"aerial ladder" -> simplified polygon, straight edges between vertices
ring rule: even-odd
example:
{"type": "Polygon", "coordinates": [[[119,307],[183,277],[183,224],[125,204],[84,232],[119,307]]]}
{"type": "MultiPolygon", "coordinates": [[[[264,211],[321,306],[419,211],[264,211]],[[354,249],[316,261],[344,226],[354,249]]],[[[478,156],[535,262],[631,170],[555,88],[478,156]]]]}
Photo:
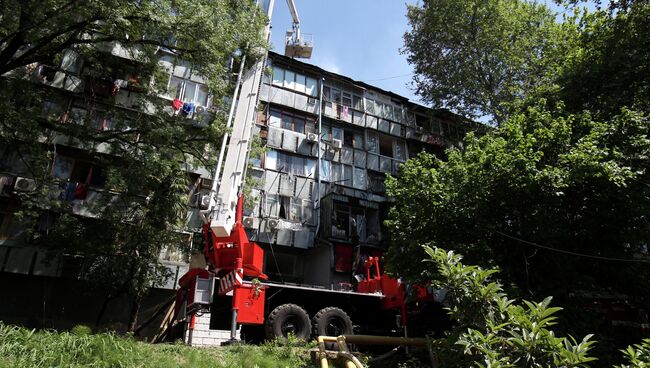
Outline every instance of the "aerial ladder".
{"type": "MultiPolygon", "coordinates": [[[[381,272],[378,257],[368,257],[361,265],[365,273],[354,289],[332,290],[321,287],[272,282],[263,272],[264,251],[259,245],[249,240],[242,223],[243,203],[243,184],[245,179],[252,128],[256,118],[259,91],[266,62],[265,58],[255,61],[247,70],[243,56],[227,124],[231,131],[224,136],[216,168],[208,209],[202,212],[204,244],[204,255],[209,269],[192,268],[180,278],[176,300],[177,316],[190,317],[190,335],[196,314],[210,306],[224,306],[227,302],[231,314],[229,322],[226,313],[217,313],[222,327],[230,326],[230,340],[235,342],[238,325],[259,327],[264,324],[267,337],[277,337],[292,333],[301,338],[308,338],[313,331],[309,316],[313,316],[316,333],[320,335],[352,334],[352,317],[361,325],[377,325],[381,328],[389,328],[398,319],[406,331],[406,301],[405,285],[381,272]],[[220,299],[213,303],[213,296],[220,299]]],[[[312,52],[312,43],[304,38],[300,31],[300,20],[293,0],[286,0],[293,19],[292,29],[285,36],[285,57],[310,57],[312,52]]],[[[274,0],[268,0],[264,9],[270,20],[274,0]]],[[[268,41],[270,34],[270,25],[264,27],[264,36],[268,41]]],[[[215,318],[215,311],[210,317],[215,318]]]]}
{"type": "MultiPolygon", "coordinates": [[[[235,338],[237,323],[261,323],[263,316],[264,290],[254,285],[242,283],[244,277],[266,280],[266,275],[262,273],[263,251],[256,243],[249,241],[242,224],[243,187],[246,171],[252,128],[255,120],[259,89],[266,61],[265,56],[254,62],[251,67],[245,70],[245,55],[242,60],[227,123],[227,128],[232,128],[231,133],[225,133],[214,174],[208,209],[202,213],[205,248],[204,253],[210,270],[192,269],[180,279],[181,290],[195,288],[199,279],[207,277],[210,272],[220,280],[218,294],[223,295],[233,292],[232,305],[231,339],[235,338]]],[[[292,31],[287,32],[286,47],[286,56],[307,58],[311,56],[313,46],[311,41],[303,41],[300,31],[300,22],[294,0],[286,0],[293,18],[292,31]]],[[[274,0],[258,2],[270,21],[272,15],[274,0]]],[[[268,42],[270,39],[270,22],[264,27],[263,36],[268,42]]],[[[185,305],[191,304],[193,300],[186,301],[185,305]]]]}

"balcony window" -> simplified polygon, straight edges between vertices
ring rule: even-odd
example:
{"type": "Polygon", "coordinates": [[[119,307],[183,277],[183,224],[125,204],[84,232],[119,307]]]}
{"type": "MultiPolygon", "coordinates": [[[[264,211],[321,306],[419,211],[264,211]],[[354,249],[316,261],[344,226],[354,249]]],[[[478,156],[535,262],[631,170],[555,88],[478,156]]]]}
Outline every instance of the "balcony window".
{"type": "Polygon", "coordinates": [[[207,107],[209,104],[209,88],[204,84],[171,75],[169,82],[166,97],[172,98],[177,98],[185,103],[193,103],[197,106],[202,106],[207,107]]]}
{"type": "Polygon", "coordinates": [[[316,164],[316,160],[300,156],[287,154],[279,151],[272,150],[267,152],[265,160],[265,169],[274,170],[285,173],[302,176],[313,177],[315,176],[316,164]]]}
{"type": "Polygon", "coordinates": [[[307,123],[314,123],[314,119],[309,119],[303,116],[292,114],[287,113],[276,109],[271,109],[270,113],[269,122],[269,126],[293,131],[298,133],[305,134],[305,128],[307,123]]]}
{"type": "Polygon", "coordinates": [[[306,78],[306,88],[305,93],[311,96],[316,96],[318,95],[317,88],[317,83],[316,79],[311,78],[307,77],[309,78],[306,78]]]}
{"type": "Polygon", "coordinates": [[[360,96],[354,95],[353,96],[353,105],[354,109],[361,111],[363,111],[363,100],[360,96]]]}
{"type": "Polygon", "coordinates": [[[289,89],[315,97],[318,95],[317,88],[317,80],[313,78],[308,77],[305,75],[274,66],[272,76],[272,84],[276,86],[289,89]]]}
{"type": "Polygon", "coordinates": [[[352,96],[351,94],[347,92],[343,92],[342,95],[342,102],[341,100],[342,105],[350,107],[352,107],[352,96]]]}
{"type": "Polygon", "coordinates": [[[368,132],[367,135],[366,146],[367,144],[367,149],[369,152],[378,154],[379,152],[379,139],[377,134],[368,132]]]}

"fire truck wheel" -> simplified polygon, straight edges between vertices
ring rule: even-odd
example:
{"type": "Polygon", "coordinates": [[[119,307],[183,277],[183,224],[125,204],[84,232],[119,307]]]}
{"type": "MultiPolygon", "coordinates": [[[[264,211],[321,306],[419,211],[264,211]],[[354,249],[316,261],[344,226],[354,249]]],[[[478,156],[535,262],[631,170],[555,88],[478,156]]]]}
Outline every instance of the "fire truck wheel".
{"type": "Polygon", "coordinates": [[[315,336],[336,336],[353,333],[353,324],[351,318],[342,309],[335,307],[328,307],[320,310],[312,319],[312,331],[315,336]]]}
{"type": "Polygon", "coordinates": [[[269,315],[267,319],[265,328],[267,338],[286,338],[292,333],[296,338],[308,341],[310,334],[310,323],[309,316],[305,310],[299,306],[294,304],[284,304],[275,308],[269,315]]]}

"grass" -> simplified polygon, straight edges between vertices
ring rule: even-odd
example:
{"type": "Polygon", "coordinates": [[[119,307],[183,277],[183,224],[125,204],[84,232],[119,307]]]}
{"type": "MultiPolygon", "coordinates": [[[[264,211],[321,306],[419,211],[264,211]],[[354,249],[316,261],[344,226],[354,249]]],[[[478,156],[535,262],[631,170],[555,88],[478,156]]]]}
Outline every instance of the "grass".
{"type": "Polygon", "coordinates": [[[92,334],[89,328],[80,326],[68,332],[44,331],[31,330],[20,327],[5,325],[0,322],[0,367],[24,368],[53,367],[80,367],[119,368],[124,367],[159,368],[184,367],[201,368],[205,367],[236,368],[287,368],[308,367],[308,346],[291,343],[271,342],[260,346],[238,345],[222,348],[194,348],[182,345],[160,344],[149,344],[137,341],[130,337],[125,337],[110,333],[92,334]]]}

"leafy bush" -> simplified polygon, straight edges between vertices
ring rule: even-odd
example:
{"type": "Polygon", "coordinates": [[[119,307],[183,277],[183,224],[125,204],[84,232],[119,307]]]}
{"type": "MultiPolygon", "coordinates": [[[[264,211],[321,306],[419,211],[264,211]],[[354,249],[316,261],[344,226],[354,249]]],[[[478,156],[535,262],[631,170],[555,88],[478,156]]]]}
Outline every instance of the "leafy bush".
{"type": "Polygon", "coordinates": [[[467,266],[461,263],[462,256],[441,249],[425,246],[425,250],[438,270],[439,278],[434,281],[434,287],[448,290],[446,296],[450,314],[456,324],[445,339],[432,340],[431,346],[442,366],[447,367],[567,367],[587,367],[586,363],[596,360],[588,355],[594,341],[589,341],[591,335],[587,336],[579,342],[572,338],[558,337],[549,328],[555,324],[555,314],[562,308],[550,307],[551,296],[540,302],[524,301],[521,305],[507,298],[500,284],[490,277],[498,271],[494,269],[485,270],[477,266],[467,266]]]}
{"type": "Polygon", "coordinates": [[[643,368],[650,367],[650,339],[644,339],[640,344],[636,344],[627,348],[623,352],[628,364],[618,366],[618,368],[643,368]]]}

